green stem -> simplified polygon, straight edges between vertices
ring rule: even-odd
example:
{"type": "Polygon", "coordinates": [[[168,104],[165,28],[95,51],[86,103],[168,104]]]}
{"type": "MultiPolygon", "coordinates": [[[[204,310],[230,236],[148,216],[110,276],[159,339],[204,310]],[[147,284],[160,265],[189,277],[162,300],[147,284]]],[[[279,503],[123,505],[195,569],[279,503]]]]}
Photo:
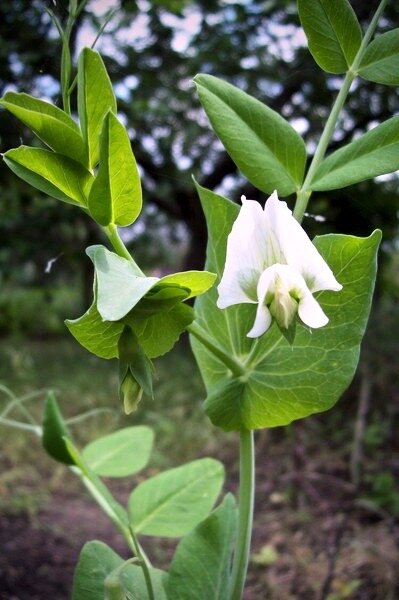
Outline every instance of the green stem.
{"type": "Polygon", "coordinates": [[[146,584],[149,600],[155,600],[155,596],[152,583],[150,572],[150,566],[149,562],[140,545],[132,529],[130,529],[131,537],[135,546],[135,551],[136,555],[139,559],[143,572],[146,584]]]}
{"type": "Polygon", "coordinates": [[[380,17],[389,0],[382,0],[364,36],[361,44],[352,64],[346,74],[341,88],[334,102],[329,116],[302,186],[298,192],[295,206],[293,214],[296,219],[301,222],[311,195],[312,191],[310,187],[312,180],[318,168],[323,160],[332,136],[334,132],[336,124],[350,90],[352,84],[357,75],[357,71],[363,57],[364,53],[377,26],[380,17]]]}
{"type": "Polygon", "coordinates": [[[41,435],[41,427],[36,425],[26,423],[11,419],[0,417],[0,425],[2,425],[32,432],[38,435],[41,435]]]}
{"type": "Polygon", "coordinates": [[[198,323],[193,322],[187,327],[187,331],[195,337],[222,362],[229,368],[232,373],[238,377],[244,376],[247,372],[243,364],[230,354],[229,354],[221,347],[215,344],[214,340],[208,334],[198,323]]]}
{"type": "Polygon", "coordinates": [[[239,515],[236,547],[234,556],[230,586],[230,600],[241,600],[246,577],[249,559],[251,538],[253,522],[253,509],[254,499],[255,477],[254,438],[253,431],[243,429],[240,432],[240,476],[239,499],[239,515]]]}
{"type": "Polygon", "coordinates": [[[137,274],[144,277],[144,274],[141,270],[136,263],[120,237],[117,228],[115,224],[111,224],[102,228],[112,245],[117,254],[122,257],[130,261],[134,265],[137,270],[137,274]]]}

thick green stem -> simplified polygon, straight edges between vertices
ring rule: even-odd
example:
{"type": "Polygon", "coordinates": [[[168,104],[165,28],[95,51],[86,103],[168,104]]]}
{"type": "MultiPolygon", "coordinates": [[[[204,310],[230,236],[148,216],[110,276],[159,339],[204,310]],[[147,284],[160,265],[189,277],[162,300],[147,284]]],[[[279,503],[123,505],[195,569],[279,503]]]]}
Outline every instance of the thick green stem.
{"type": "Polygon", "coordinates": [[[127,249],[119,235],[116,225],[112,224],[102,228],[112,245],[117,254],[122,257],[130,261],[134,265],[137,270],[137,274],[144,277],[144,274],[138,266],[134,260],[130,253],[127,249]]]}
{"type": "Polygon", "coordinates": [[[232,373],[238,377],[245,375],[247,371],[242,363],[238,361],[235,357],[228,353],[221,347],[215,344],[215,342],[201,326],[194,322],[187,327],[187,331],[195,337],[223,363],[227,366],[232,373]]]}
{"type": "Polygon", "coordinates": [[[357,72],[365,51],[376,28],[380,17],[389,0],[382,0],[364,36],[361,44],[352,64],[346,74],[341,88],[334,102],[323,132],[321,136],[310,166],[302,186],[298,192],[295,207],[293,213],[294,217],[301,222],[312,192],[310,188],[312,180],[325,155],[328,146],[335,129],[336,124],[350,90],[352,83],[357,76],[357,72]]]}
{"type": "Polygon", "coordinates": [[[255,478],[254,439],[253,431],[243,429],[240,432],[240,476],[239,499],[239,515],[236,548],[235,549],[232,572],[230,587],[230,600],[241,600],[246,578],[250,552],[250,546],[253,522],[253,510],[254,500],[255,478]]]}

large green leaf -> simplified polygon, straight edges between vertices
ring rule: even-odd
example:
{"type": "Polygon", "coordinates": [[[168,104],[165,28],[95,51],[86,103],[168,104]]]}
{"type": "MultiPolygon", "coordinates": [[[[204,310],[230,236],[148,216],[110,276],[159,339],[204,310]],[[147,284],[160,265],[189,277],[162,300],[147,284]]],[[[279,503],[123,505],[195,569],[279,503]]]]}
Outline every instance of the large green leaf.
{"type": "Polygon", "coordinates": [[[191,271],[169,275],[160,279],[156,277],[146,277],[139,273],[134,263],[108,250],[103,246],[98,245],[89,247],[86,251],[95,265],[97,281],[97,308],[104,320],[111,321],[118,321],[124,317],[151,291],[148,297],[149,301],[146,305],[147,310],[152,302],[155,312],[159,307],[160,298],[156,298],[155,293],[163,291],[163,302],[171,300],[173,306],[178,300],[190,298],[204,292],[212,286],[215,280],[215,275],[209,272],[191,271]],[[179,299],[176,295],[176,291],[181,295],[179,299]]]}
{"type": "Polygon", "coordinates": [[[65,321],[66,325],[71,333],[79,343],[89,351],[101,358],[110,359],[118,357],[118,341],[125,325],[121,322],[104,321],[97,309],[95,300],[86,313],[79,318],[65,321]]]}
{"type": "Polygon", "coordinates": [[[80,129],[73,119],[65,112],[52,104],[23,93],[8,92],[0,102],[0,104],[13,114],[28,127],[46,144],[53,150],[69,157],[87,166],[87,159],[85,147],[80,129]]]}
{"type": "Polygon", "coordinates": [[[146,355],[150,358],[155,358],[161,356],[169,351],[177,341],[182,333],[194,319],[194,312],[191,306],[179,303],[167,309],[154,310],[150,315],[145,307],[143,310],[141,305],[148,306],[145,297],[131,313],[123,320],[130,325],[135,333],[142,348],[146,355]]]}
{"type": "Polygon", "coordinates": [[[146,277],[138,274],[137,267],[130,261],[108,250],[103,246],[98,245],[89,247],[86,251],[95,266],[97,281],[97,307],[100,314],[105,321],[117,321],[124,317],[145,295],[160,279],[156,277],[146,277]]]}
{"type": "Polygon", "coordinates": [[[237,512],[233,496],[227,495],[222,503],[211,515],[180,541],[172,561],[166,586],[167,595],[170,600],[229,600],[229,577],[233,544],[236,532],[237,512]]]}
{"type": "Polygon", "coordinates": [[[367,80],[382,84],[393,85],[399,85],[399,29],[394,29],[383,34],[373,40],[367,48],[362,58],[358,71],[359,75],[367,80]]]}
{"type": "Polygon", "coordinates": [[[200,100],[214,130],[235,163],[247,179],[257,188],[269,194],[276,189],[281,196],[285,196],[299,189],[302,183],[306,159],[306,149],[301,137],[283,117],[254,98],[232,85],[212,76],[202,74],[196,76],[194,80],[197,86],[200,100]]]}
{"type": "Polygon", "coordinates": [[[87,203],[87,195],[93,179],[92,175],[78,163],[63,155],[44,149],[21,146],[6,152],[3,156],[4,160],[10,169],[22,179],[37,189],[52,197],[65,202],[85,207],[87,203]]]}
{"type": "Polygon", "coordinates": [[[159,474],[145,481],[136,487],[129,498],[129,512],[131,525],[136,533],[148,535],[170,537],[180,537],[192,530],[198,523],[208,516],[220,492],[224,479],[224,468],[220,462],[210,458],[203,458],[159,474]]]}
{"type": "Polygon", "coordinates": [[[51,391],[46,398],[42,430],[42,444],[44,448],[51,457],[60,462],[69,465],[75,464],[67,449],[64,438],[68,437],[69,433],[60,411],[54,394],[51,391]]]}
{"type": "MultiPolygon", "coordinates": [[[[106,578],[116,571],[123,591],[128,593],[130,598],[144,600],[148,598],[147,588],[142,568],[136,565],[124,565],[125,561],[108,546],[101,541],[91,541],[84,545],[80,554],[78,563],[74,574],[72,594],[72,600],[104,600],[105,594],[106,578]]],[[[149,569],[156,600],[166,600],[166,594],[164,590],[164,584],[167,579],[167,574],[157,569],[149,569]]]]}
{"type": "MultiPolygon", "coordinates": [[[[317,298],[330,320],[328,325],[319,329],[311,330],[297,323],[295,342],[293,346],[283,337],[275,325],[255,342],[246,337],[254,321],[256,305],[237,305],[221,311],[216,306],[216,290],[212,290],[195,302],[198,322],[210,336],[230,354],[243,363],[248,360],[246,377],[234,379],[227,367],[202,345],[193,338],[193,348],[207,388],[206,412],[214,423],[226,430],[237,430],[243,427],[250,429],[285,425],[297,419],[326,410],[334,404],[352,379],[357,365],[361,341],[369,313],[376,271],[376,255],[381,235],[377,230],[368,238],[340,235],[328,235],[316,238],[315,244],[344,288],[341,292],[323,292],[317,294],[317,298]]],[[[216,271],[220,277],[224,267],[227,237],[239,210],[237,205],[203,188],[199,189],[209,229],[208,267],[216,271]]]]}
{"type": "Polygon", "coordinates": [[[113,113],[109,112],[105,118],[101,135],[100,156],[100,164],[96,178],[91,188],[88,202],[90,213],[99,224],[106,226],[111,223],[121,226],[131,225],[137,219],[142,207],[142,196],[140,178],[136,162],[131,147],[129,138],[124,127],[113,113]]]}
{"type": "Polygon", "coordinates": [[[108,477],[124,477],[138,472],[144,468],[147,464],[151,453],[154,435],[152,429],[146,426],[137,426],[133,427],[127,427],[116,431],[97,439],[86,446],[82,453],[83,458],[91,469],[98,475],[108,477]]]}
{"type": "Polygon", "coordinates": [[[100,54],[88,48],[84,48],[80,54],[78,64],[78,112],[83,135],[88,151],[90,168],[92,168],[99,162],[100,135],[105,117],[109,111],[116,113],[117,111],[116,101],[111,82],[100,54]]]}
{"type": "Polygon", "coordinates": [[[399,167],[399,117],[395,116],[384,122],[349,144],[333,153],[324,160],[316,172],[310,184],[310,188],[316,191],[336,189],[350,185],[369,178],[396,171],[399,167]]]}
{"type": "Polygon", "coordinates": [[[298,0],[298,10],[302,26],[308,39],[309,49],[318,65],[327,72],[336,73],[344,73],[351,65],[361,44],[362,34],[358,20],[348,0],[298,0]]]}

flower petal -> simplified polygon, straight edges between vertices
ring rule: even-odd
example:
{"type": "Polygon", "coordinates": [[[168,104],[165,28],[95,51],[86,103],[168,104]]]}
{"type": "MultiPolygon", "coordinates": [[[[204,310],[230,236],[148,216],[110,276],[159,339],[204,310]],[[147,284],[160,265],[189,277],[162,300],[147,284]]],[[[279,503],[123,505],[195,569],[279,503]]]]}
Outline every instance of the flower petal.
{"type": "Polygon", "coordinates": [[[317,301],[309,291],[300,301],[298,308],[298,314],[301,320],[307,325],[312,328],[317,328],[325,326],[329,320],[325,314],[317,301]]]}
{"type": "Polygon", "coordinates": [[[219,297],[217,304],[220,309],[231,305],[241,303],[257,303],[256,288],[259,277],[264,268],[264,260],[266,241],[266,233],[262,225],[263,211],[259,203],[244,198],[243,204],[230,232],[227,243],[226,260],[223,275],[218,287],[219,297]]]}
{"type": "Polygon", "coordinates": [[[338,283],[329,267],[300,225],[293,216],[286,203],[278,200],[277,194],[273,193],[267,201],[265,207],[265,215],[270,229],[273,233],[272,237],[278,240],[281,254],[285,259],[276,262],[284,262],[298,270],[305,280],[310,291],[313,292],[326,289],[336,291],[342,290],[342,286],[338,283]]]}
{"type": "Polygon", "coordinates": [[[263,304],[259,303],[257,309],[255,321],[252,329],[248,332],[247,337],[254,338],[258,337],[264,334],[269,328],[272,322],[272,318],[269,309],[263,304]]]}

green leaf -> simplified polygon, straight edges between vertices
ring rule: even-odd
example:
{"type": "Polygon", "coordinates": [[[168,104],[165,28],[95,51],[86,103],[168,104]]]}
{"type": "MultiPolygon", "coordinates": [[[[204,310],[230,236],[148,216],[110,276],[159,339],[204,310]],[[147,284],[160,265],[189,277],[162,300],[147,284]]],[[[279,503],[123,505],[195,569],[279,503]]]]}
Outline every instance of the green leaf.
{"type": "MultiPolygon", "coordinates": [[[[109,359],[118,358],[118,341],[126,322],[131,326],[146,355],[150,358],[156,358],[168,352],[174,345],[179,338],[181,334],[192,321],[194,317],[193,309],[189,305],[176,304],[176,296],[172,297],[169,296],[163,300],[156,298],[153,303],[147,297],[143,298],[133,312],[124,317],[123,321],[104,321],[98,311],[95,300],[87,312],[78,319],[64,321],[70,332],[82,346],[100,358],[109,359]]],[[[187,293],[180,288],[178,300],[187,298],[187,293]]],[[[158,297],[160,293],[166,293],[166,288],[157,290],[154,296],[158,297]]]]}
{"type": "Polygon", "coordinates": [[[148,305],[147,298],[144,298],[131,313],[123,320],[130,325],[135,333],[146,355],[150,358],[156,358],[170,351],[179,338],[181,334],[194,319],[194,312],[191,306],[186,305],[179,303],[166,310],[158,310],[149,315],[146,308],[148,305]],[[143,304],[145,309],[140,308],[143,304]]]}
{"type": "Polygon", "coordinates": [[[365,79],[374,82],[389,85],[399,85],[399,30],[398,28],[381,35],[372,41],[367,48],[363,56],[358,70],[358,74],[365,79]]]}
{"type": "Polygon", "coordinates": [[[220,492],[224,478],[224,469],[222,464],[214,459],[204,458],[167,471],[148,479],[135,488],[129,499],[129,510],[131,525],[136,533],[158,536],[171,537],[179,537],[189,532],[201,521],[208,516],[220,492]]]}
{"type": "Polygon", "coordinates": [[[42,438],[42,444],[44,448],[50,456],[59,462],[69,465],[75,464],[67,449],[64,438],[69,436],[69,433],[59,409],[55,395],[51,392],[47,395],[44,412],[42,438]]]}
{"type": "Polygon", "coordinates": [[[303,178],[306,159],[306,147],[301,137],[283,117],[254,98],[232,85],[212,76],[200,74],[194,78],[197,87],[200,100],[213,128],[231,157],[244,176],[257,188],[267,193],[277,190],[280,196],[286,196],[300,188],[303,178]]]}
{"type": "MultiPolygon", "coordinates": [[[[234,379],[226,366],[201,344],[192,338],[192,344],[208,393],[205,409],[212,422],[226,430],[252,429],[285,425],[297,419],[326,410],[333,406],[352,379],[357,365],[361,341],[369,313],[376,271],[376,255],[381,236],[377,230],[368,238],[340,235],[328,235],[316,238],[315,244],[344,288],[341,292],[323,292],[317,294],[317,298],[330,320],[328,325],[320,329],[310,330],[298,322],[294,346],[287,342],[275,325],[263,336],[253,343],[246,335],[254,323],[256,305],[237,305],[221,311],[216,306],[216,289],[196,301],[196,312],[199,324],[225,351],[243,363],[249,359],[248,372],[244,378],[234,379]]],[[[227,238],[239,209],[237,205],[198,186],[208,225],[209,237],[207,266],[221,276],[224,266],[227,238]]]]}
{"type": "Polygon", "coordinates": [[[117,321],[124,317],[159,280],[157,277],[144,277],[137,273],[137,269],[133,263],[126,259],[121,257],[102,246],[90,246],[86,251],[95,266],[97,281],[97,307],[100,314],[105,321],[117,321]]]}
{"type": "Polygon", "coordinates": [[[396,171],[399,167],[399,117],[396,116],[377,126],[349,144],[333,153],[325,159],[317,170],[310,184],[311,189],[317,191],[328,190],[340,188],[374,177],[396,171]]]}
{"type": "Polygon", "coordinates": [[[66,447],[75,465],[80,469],[82,478],[89,484],[89,488],[94,488],[96,492],[95,496],[103,498],[102,503],[108,506],[107,514],[113,513],[114,518],[111,517],[113,521],[118,521],[118,524],[128,525],[128,518],[125,510],[114,498],[108,489],[99,478],[95,472],[91,469],[77,448],[70,439],[65,437],[64,439],[66,447]]]}
{"type": "Polygon", "coordinates": [[[118,342],[119,366],[120,397],[124,404],[125,413],[129,414],[137,409],[137,406],[141,399],[143,392],[153,398],[153,388],[152,384],[153,370],[152,364],[140,345],[136,336],[130,326],[126,325],[118,342]]]}
{"type": "Polygon", "coordinates": [[[146,466],[149,460],[152,448],[154,435],[152,429],[146,426],[137,426],[133,427],[127,427],[104,436],[92,442],[85,447],[82,453],[83,458],[91,469],[99,476],[110,477],[125,477],[138,472],[146,466]]]}
{"type": "Polygon", "coordinates": [[[317,64],[326,71],[332,73],[344,73],[351,65],[360,47],[362,39],[362,32],[356,16],[348,0],[298,0],[298,10],[302,26],[308,39],[309,49],[317,64]]]}
{"type": "MultiPolygon", "coordinates": [[[[86,251],[93,262],[96,270],[97,284],[97,307],[102,318],[108,321],[118,321],[124,317],[151,291],[149,297],[154,303],[153,308],[158,311],[158,307],[155,301],[155,294],[160,290],[170,289],[164,292],[163,301],[172,301],[172,305],[175,304],[176,294],[176,288],[180,288],[184,293],[184,300],[204,292],[212,286],[215,279],[215,274],[205,272],[189,271],[166,276],[160,279],[156,277],[146,277],[137,271],[137,267],[130,261],[121,257],[102,246],[97,245],[89,247],[86,251]]],[[[144,310],[148,310],[151,303],[147,302],[144,306],[144,310]]]]}
{"type": "Polygon", "coordinates": [[[72,204],[85,207],[87,203],[86,197],[93,179],[92,175],[78,163],[69,158],[58,153],[43,149],[21,146],[6,152],[3,156],[4,160],[10,169],[19,177],[37,189],[54,198],[72,204]]]}
{"type": "Polygon", "coordinates": [[[211,515],[180,541],[172,561],[166,586],[167,596],[174,600],[229,600],[229,577],[233,544],[236,532],[237,513],[234,498],[229,494],[225,498],[223,502],[211,515]]]}
{"type": "Polygon", "coordinates": [[[113,113],[109,112],[105,118],[101,135],[100,158],[100,163],[97,176],[91,188],[88,203],[91,215],[101,226],[106,226],[111,223],[121,226],[131,225],[137,219],[142,207],[142,196],[140,178],[137,166],[126,130],[113,113]]]}
{"type": "Polygon", "coordinates": [[[88,151],[90,168],[93,168],[99,161],[100,134],[105,117],[109,111],[116,113],[117,111],[116,101],[111,82],[100,54],[88,48],[84,48],[80,54],[78,62],[78,112],[83,135],[88,151]]]}
{"type": "MultiPolygon", "coordinates": [[[[104,600],[105,586],[106,579],[117,569],[120,573],[121,588],[133,599],[144,599],[148,598],[147,588],[141,567],[129,564],[123,566],[125,561],[108,546],[101,541],[91,541],[84,545],[74,574],[72,596],[72,600],[104,600]]],[[[149,569],[156,600],[167,600],[164,588],[164,584],[167,578],[167,574],[157,569],[149,569]]]]}
{"type": "Polygon", "coordinates": [[[65,323],[70,332],[81,345],[89,351],[101,358],[110,359],[118,357],[118,341],[125,325],[120,322],[104,321],[98,311],[96,305],[96,299],[86,313],[79,318],[74,320],[66,320],[65,323]]]}
{"type": "Polygon", "coordinates": [[[17,117],[23,123],[27,126],[46,144],[53,150],[69,157],[87,167],[87,159],[85,147],[80,129],[73,119],[66,113],[62,110],[48,102],[36,98],[24,93],[9,92],[0,100],[0,104],[17,117]]]}

